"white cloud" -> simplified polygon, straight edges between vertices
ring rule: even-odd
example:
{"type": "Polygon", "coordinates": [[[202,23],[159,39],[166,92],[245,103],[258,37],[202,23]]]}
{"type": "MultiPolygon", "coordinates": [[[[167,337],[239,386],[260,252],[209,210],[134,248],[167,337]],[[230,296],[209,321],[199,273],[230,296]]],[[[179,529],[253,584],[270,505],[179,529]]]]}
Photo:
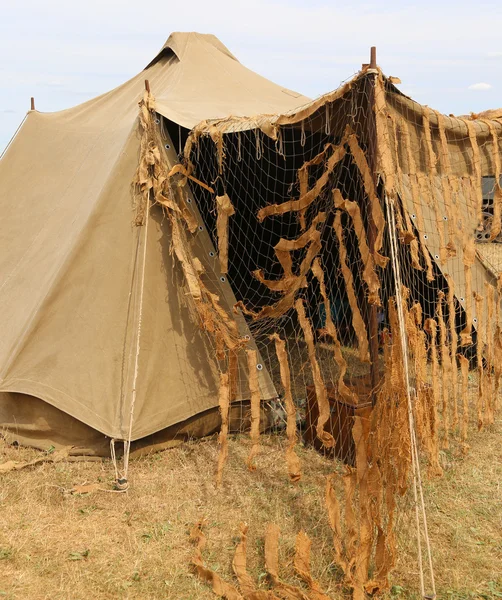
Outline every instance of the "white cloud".
{"type": "Polygon", "coordinates": [[[476,83],[469,86],[468,89],[476,91],[486,91],[492,89],[492,85],[487,83],[481,82],[480,83],[476,83]]]}

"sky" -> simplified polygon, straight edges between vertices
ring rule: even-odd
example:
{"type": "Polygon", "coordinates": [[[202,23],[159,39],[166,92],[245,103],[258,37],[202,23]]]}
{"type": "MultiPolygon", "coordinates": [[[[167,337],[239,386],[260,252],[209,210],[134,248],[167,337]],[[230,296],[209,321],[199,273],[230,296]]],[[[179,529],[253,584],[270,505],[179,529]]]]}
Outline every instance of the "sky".
{"type": "Polygon", "coordinates": [[[369,47],[377,45],[377,62],[386,74],[401,77],[400,89],[418,101],[447,114],[464,114],[502,107],[502,1],[470,3],[466,0],[380,1],[376,2],[321,0],[160,0],[82,0],[76,3],[65,0],[0,0],[0,151],[7,145],[29,108],[31,95],[35,97],[37,111],[50,112],[74,106],[115,87],[143,69],[157,52],[172,31],[195,31],[215,34],[243,64],[275,82],[312,98],[332,90],[359,70],[362,62],[369,62],[369,47]]]}

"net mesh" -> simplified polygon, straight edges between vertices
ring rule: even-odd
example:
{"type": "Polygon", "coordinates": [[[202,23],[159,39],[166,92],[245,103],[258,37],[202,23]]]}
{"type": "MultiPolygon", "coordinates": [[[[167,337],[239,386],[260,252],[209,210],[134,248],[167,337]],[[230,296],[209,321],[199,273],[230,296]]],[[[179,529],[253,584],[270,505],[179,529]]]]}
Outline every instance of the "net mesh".
{"type": "Polygon", "coordinates": [[[346,465],[327,481],[326,500],[336,562],[356,599],[385,588],[400,551],[395,530],[408,527],[417,549],[421,591],[435,590],[420,476],[441,476],[441,450],[454,446],[467,453],[470,430],[492,425],[499,400],[502,360],[500,302],[502,261],[501,230],[502,189],[500,136],[502,121],[497,113],[462,118],[446,117],[405,97],[379,70],[366,69],[334,92],[289,115],[225,120],[202,124],[188,134],[155,114],[153,100],[147,94],[143,103],[145,122],[156,117],[161,126],[144,125],[143,158],[146,172],[139,184],[145,198],[161,203],[173,226],[173,250],[183,267],[189,296],[196,307],[195,315],[215,350],[220,377],[222,421],[218,481],[222,479],[227,451],[228,409],[239,388],[251,402],[251,451],[247,464],[252,470],[259,464],[260,400],[266,400],[256,370],[268,373],[278,396],[287,435],[286,467],[293,482],[300,478],[302,465],[294,449],[300,438],[346,465]],[[196,209],[212,242],[200,257],[197,240],[200,230],[189,218],[196,209]],[[150,154],[172,144],[179,150],[180,165],[169,171],[161,154],[150,154]],[[229,285],[236,301],[231,312],[220,303],[221,284],[229,285]],[[234,322],[245,318],[246,334],[234,322]]]}

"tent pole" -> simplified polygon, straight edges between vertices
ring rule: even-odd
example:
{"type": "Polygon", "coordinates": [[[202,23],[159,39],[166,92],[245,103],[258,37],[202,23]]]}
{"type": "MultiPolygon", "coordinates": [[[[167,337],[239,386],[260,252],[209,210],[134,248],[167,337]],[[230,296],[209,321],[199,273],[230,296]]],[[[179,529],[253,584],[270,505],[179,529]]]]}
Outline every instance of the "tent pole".
{"type": "Polygon", "coordinates": [[[373,45],[370,49],[370,61],[369,68],[371,69],[375,69],[377,68],[376,55],[376,47],[374,46],[373,45]]]}
{"type": "MultiPolygon", "coordinates": [[[[367,117],[366,121],[367,125],[367,161],[372,174],[376,189],[378,184],[376,167],[377,163],[377,137],[375,107],[375,89],[377,73],[372,73],[367,76],[366,81],[368,102],[367,117]]],[[[369,336],[370,368],[371,386],[372,390],[371,397],[372,404],[374,405],[376,401],[376,389],[380,379],[378,350],[379,352],[378,330],[377,305],[366,303],[366,319],[369,336]]],[[[376,239],[376,228],[372,215],[369,197],[366,197],[365,208],[367,227],[368,246],[371,254],[374,254],[375,243],[376,239]]],[[[369,68],[376,70],[377,66],[376,59],[376,47],[371,47],[369,68]]]]}
{"type": "Polygon", "coordinates": [[[35,101],[34,97],[31,97],[31,111],[34,111],[35,109],[35,101]]]}

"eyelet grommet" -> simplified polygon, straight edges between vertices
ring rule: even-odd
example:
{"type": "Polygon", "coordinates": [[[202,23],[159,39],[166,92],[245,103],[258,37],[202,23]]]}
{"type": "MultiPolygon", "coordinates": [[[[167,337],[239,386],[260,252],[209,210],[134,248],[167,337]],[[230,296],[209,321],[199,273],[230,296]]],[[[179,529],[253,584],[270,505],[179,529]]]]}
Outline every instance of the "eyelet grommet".
{"type": "Polygon", "coordinates": [[[260,363],[258,363],[256,368],[260,371],[263,370],[263,365],[260,363]]]}
{"type": "Polygon", "coordinates": [[[199,231],[203,231],[204,229],[205,228],[201,225],[198,227],[199,231]]]}
{"type": "Polygon", "coordinates": [[[226,278],[222,276],[221,278],[220,276],[220,281],[223,282],[227,281],[226,280],[226,278]]]}
{"type": "Polygon", "coordinates": [[[215,255],[216,254],[212,251],[210,251],[209,254],[210,257],[214,257],[215,255]]]}
{"type": "Polygon", "coordinates": [[[169,144],[165,144],[165,149],[170,149],[170,145],[169,144]]]}
{"type": "Polygon", "coordinates": [[[425,233],[423,237],[425,238],[423,239],[428,239],[428,235],[426,234],[425,233]]]}

